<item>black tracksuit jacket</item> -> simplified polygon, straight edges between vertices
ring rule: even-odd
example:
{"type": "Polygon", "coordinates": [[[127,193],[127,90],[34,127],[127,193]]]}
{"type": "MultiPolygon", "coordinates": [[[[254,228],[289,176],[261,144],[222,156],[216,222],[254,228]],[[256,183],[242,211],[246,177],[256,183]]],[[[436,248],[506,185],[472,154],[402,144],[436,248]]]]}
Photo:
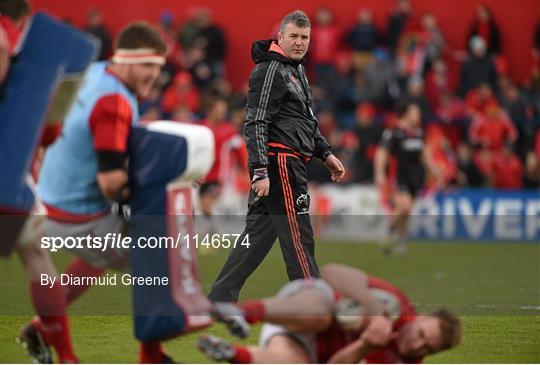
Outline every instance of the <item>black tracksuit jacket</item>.
{"type": "Polygon", "coordinates": [[[324,160],[330,153],[330,147],[319,131],[317,120],[313,113],[312,106],[313,98],[308,83],[303,65],[299,62],[290,60],[280,53],[269,50],[273,40],[263,40],[254,42],[252,49],[252,58],[256,65],[250,77],[245,130],[249,159],[249,168],[267,167],[268,163],[268,143],[278,143],[286,146],[301,154],[309,159],[314,156],[324,160]]]}

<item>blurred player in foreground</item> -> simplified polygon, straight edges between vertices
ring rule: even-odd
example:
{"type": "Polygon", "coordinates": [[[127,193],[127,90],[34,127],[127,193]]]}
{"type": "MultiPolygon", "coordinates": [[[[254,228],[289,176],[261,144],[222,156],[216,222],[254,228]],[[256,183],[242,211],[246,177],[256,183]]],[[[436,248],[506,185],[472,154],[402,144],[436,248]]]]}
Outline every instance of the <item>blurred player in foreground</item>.
{"type": "Polygon", "coordinates": [[[422,188],[424,184],[426,168],[437,180],[440,174],[439,170],[435,168],[430,155],[425,147],[423,130],[421,124],[421,110],[419,106],[411,101],[399,106],[397,112],[398,119],[395,128],[387,129],[383,132],[382,138],[375,154],[374,164],[375,182],[384,198],[389,200],[390,210],[390,245],[385,248],[385,253],[404,254],[406,249],[405,245],[407,236],[409,219],[415,198],[422,188]],[[391,160],[397,162],[396,181],[391,181],[388,171],[388,166],[391,160]]]}
{"type": "Polygon", "coordinates": [[[390,283],[367,275],[359,270],[339,264],[329,264],[321,270],[322,279],[297,280],[285,285],[275,297],[254,301],[243,302],[237,305],[230,303],[215,303],[216,318],[229,325],[233,332],[245,332],[247,324],[243,320],[252,323],[265,322],[260,334],[260,346],[245,346],[232,344],[218,337],[207,335],[200,338],[199,349],[213,360],[224,360],[233,363],[357,363],[362,360],[368,363],[419,363],[426,356],[458,345],[461,338],[461,326],[459,320],[444,308],[429,315],[417,316],[413,306],[405,295],[390,283]]]}
{"type": "MultiPolygon", "coordinates": [[[[120,232],[123,222],[120,216],[110,211],[112,202],[126,198],[128,194],[126,165],[128,136],[132,125],[138,121],[138,106],[137,97],[146,97],[160,73],[165,58],[166,46],[156,31],[145,23],[131,23],[121,32],[116,43],[116,49],[111,62],[98,62],[91,66],[74,104],[64,122],[62,134],[46,153],[41,170],[38,192],[47,209],[47,217],[43,228],[45,236],[78,237],[103,235],[120,232]]],[[[127,253],[120,250],[109,250],[102,252],[84,247],[74,252],[82,258],[75,259],[67,269],[65,273],[74,277],[100,277],[107,267],[120,268],[127,263],[127,253]]],[[[151,344],[142,343],[140,361],[161,362],[164,358],[158,343],[151,344]]],[[[58,285],[61,295],[65,291],[67,306],[86,290],[87,286],[68,285],[60,288],[58,280],[53,285],[58,285]]],[[[30,329],[44,334],[44,338],[48,338],[49,327],[45,326],[39,319],[35,319],[25,327],[23,334],[30,329]]],[[[49,343],[42,343],[41,352],[47,352],[49,343]]],[[[35,289],[44,291],[47,287],[38,285],[35,289]]],[[[47,292],[43,292],[42,297],[52,299],[47,292]]],[[[50,308],[51,313],[56,313],[59,308],[50,308]]]]}
{"type": "MultiPolygon", "coordinates": [[[[47,251],[39,246],[39,235],[44,208],[36,196],[33,208],[16,240],[4,234],[3,238],[16,244],[14,247],[27,271],[30,284],[30,294],[31,300],[42,327],[50,329],[46,337],[38,332],[32,327],[24,327],[20,337],[28,352],[36,362],[47,363],[53,362],[50,350],[40,351],[45,340],[56,350],[60,362],[77,362],[71,342],[69,324],[66,313],[64,293],[60,287],[40,287],[39,282],[41,274],[57,276],[57,271],[47,251]]],[[[19,54],[23,41],[30,37],[28,28],[23,31],[31,12],[30,4],[25,0],[0,0],[0,87],[2,87],[9,73],[11,59],[15,54],[19,55],[18,63],[25,62],[24,56],[19,54]]],[[[41,131],[41,140],[37,152],[30,152],[34,154],[32,171],[28,173],[25,183],[30,187],[34,188],[34,178],[37,174],[40,152],[55,139],[60,128],[60,124],[49,121],[36,132],[41,131]]],[[[47,23],[56,32],[55,37],[63,36],[69,39],[72,31],[66,28],[62,30],[53,24],[47,23]]],[[[40,61],[50,66],[43,74],[54,72],[54,65],[44,56],[40,61]]],[[[60,110],[64,110],[61,100],[54,100],[52,109],[61,114],[60,110]]],[[[25,127],[25,133],[33,133],[32,128],[17,121],[21,128],[25,127]]],[[[32,105],[26,107],[34,111],[37,117],[39,114],[39,106],[32,105]]],[[[23,213],[8,212],[2,219],[9,219],[10,214],[19,215],[23,213]]],[[[85,56],[81,56],[80,63],[90,62],[90,56],[85,62],[85,56]]],[[[4,179],[11,173],[6,167],[4,179]]],[[[35,81],[46,83],[47,77],[35,81]]],[[[28,69],[32,62],[24,63],[28,69]]],[[[4,101],[4,96],[0,94],[0,102],[4,101]]],[[[47,22],[40,18],[39,24],[47,22]]],[[[9,159],[9,147],[8,154],[2,157],[9,159]]],[[[77,78],[72,74],[72,82],[77,78]]],[[[20,77],[21,68],[17,69],[20,77]]],[[[17,148],[24,148],[18,144],[17,148]]],[[[37,94],[43,89],[38,89],[37,94]]],[[[59,90],[57,96],[62,93],[59,90]]]]}

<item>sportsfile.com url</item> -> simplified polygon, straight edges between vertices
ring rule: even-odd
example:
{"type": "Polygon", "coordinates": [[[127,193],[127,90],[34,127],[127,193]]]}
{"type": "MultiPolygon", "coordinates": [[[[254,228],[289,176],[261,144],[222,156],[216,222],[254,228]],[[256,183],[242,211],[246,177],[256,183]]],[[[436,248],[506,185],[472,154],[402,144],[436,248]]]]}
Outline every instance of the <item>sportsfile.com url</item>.
{"type": "Polygon", "coordinates": [[[119,249],[142,248],[156,249],[163,248],[178,248],[183,246],[199,248],[235,248],[239,245],[247,247],[250,247],[249,235],[242,236],[239,234],[192,234],[178,233],[176,237],[168,236],[161,236],[139,237],[134,241],[132,237],[114,233],[109,233],[104,236],[69,236],[65,237],[55,236],[45,236],[41,238],[41,247],[52,252],[56,252],[62,249],[87,249],[98,250],[103,252],[109,249],[119,249]]]}

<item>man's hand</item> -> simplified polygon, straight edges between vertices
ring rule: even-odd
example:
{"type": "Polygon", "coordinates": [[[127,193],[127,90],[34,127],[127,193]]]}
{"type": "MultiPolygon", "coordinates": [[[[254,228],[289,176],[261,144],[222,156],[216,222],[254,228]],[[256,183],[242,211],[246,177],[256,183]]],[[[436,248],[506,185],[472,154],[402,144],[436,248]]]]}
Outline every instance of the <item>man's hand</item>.
{"type": "Polygon", "coordinates": [[[330,154],[324,162],[325,166],[327,167],[331,174],[331,178],[333,182],[341,182],[345,174],[345,169],[343,165],[339,160],[339,159],[332,154],[330,154]]]}
{"type": "Polygon", "coordinates": [[[253,176],[251,182],[251,186],[253,190],[259,198],[261,197],[268,196],[269,194],[270,181],[269,181],[267,168],[263,167],[264,168],[258,168],[254,170],[253,176]]]}
{"type": "Polygon", "coordinates": [[[252,183],[252,188],[258,197],[262,197],[270,195],[269,194],[270,183],[269,178],[265,178],[260,180],[258,180],[252,183]]]}
{"type": "Polygon", "coordinates": [[[372,347],[381,347],[386,346],[389,341],[391,337],[392,331],[392,323],[390,319],[386,317],[381,315],[372,316],[367,327],[363,332],[361,337],[372,347]]]}
{"type": "Polygon", "coordinates": [[[129,196],[129,188],[127,187],[128,177],[127,172],[122,169],[109,170],[111,171],[99,172],[97,174],[97,182],[103,196],[108,200],[115,201],[123,199],[127,199],[129,196]]]}
{"type": "Polygon", "coordinates": [[[374,316],[370,318],[368,326],[362,333],[358,339],[337,351],[329,360],[328,363],[357,363],[366,357],[373,348],[386,346],[392,338],[392,324],[389,319],[383,316],[374,316]]]}

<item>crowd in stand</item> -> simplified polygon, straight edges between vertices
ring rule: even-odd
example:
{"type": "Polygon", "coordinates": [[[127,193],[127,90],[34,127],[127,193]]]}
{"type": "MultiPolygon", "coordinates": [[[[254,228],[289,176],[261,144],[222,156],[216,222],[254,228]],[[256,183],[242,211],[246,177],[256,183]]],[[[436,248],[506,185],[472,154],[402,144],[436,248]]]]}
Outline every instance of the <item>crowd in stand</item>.
{"type": "MultiPolygon", "coordinates": [[[[312,15],[312,33],[307,62],[321,131],[348,169],[346,182],[373,182],[373,159],[376,145],[384,128],[392,127],[395,120],[394,105],[407,100],[414,100],[421,108],[427,146],[444,178],[439,188],[459,186],[511,189],[540,187],[540,20],[533,35],[534,43],[531,55],[534,61],[530,79],[525,85],[518,85],[509,77],[507,63],[502,52],[501,31],[489,8],[482,5],[478,7],[467,39],[462,41],[469,47],[466,51],[451,50],[445,41],[444,32],[438,27],[437,19],[432,13],[416,14],[408,0],[398,0],[389,15],[385,30],[374,25],[370,9],[359,9],[357,21],[350,29],[336,22],[330,9],[320,8],[312,15]]],[[[226,100],[228,108],[228,118],[222,122],[233,126],[241,133],[247,89],[233,90],[228,80],[224,61],[227,50],[225,31],[213,22],[211,13],[207,8],[192,9],[186,22],[176,26],[172,12],[163,12],[157,25],[167,41],[170,50],[163,75],[151,96],[142,106],[142,120],[166,119],[195,124],[205,119],[207,107],[214,99],[226,100]]],[[[99,11],[95,10],[89,14],[86,30],[101,38],[103,46],[101,58],[106,59],[110,54],[111,38],[104,25],[99,11]]],[[[330,178],[322,165],[311,162],[309,169],[311,181],[326,182],[330,178]]]]}

